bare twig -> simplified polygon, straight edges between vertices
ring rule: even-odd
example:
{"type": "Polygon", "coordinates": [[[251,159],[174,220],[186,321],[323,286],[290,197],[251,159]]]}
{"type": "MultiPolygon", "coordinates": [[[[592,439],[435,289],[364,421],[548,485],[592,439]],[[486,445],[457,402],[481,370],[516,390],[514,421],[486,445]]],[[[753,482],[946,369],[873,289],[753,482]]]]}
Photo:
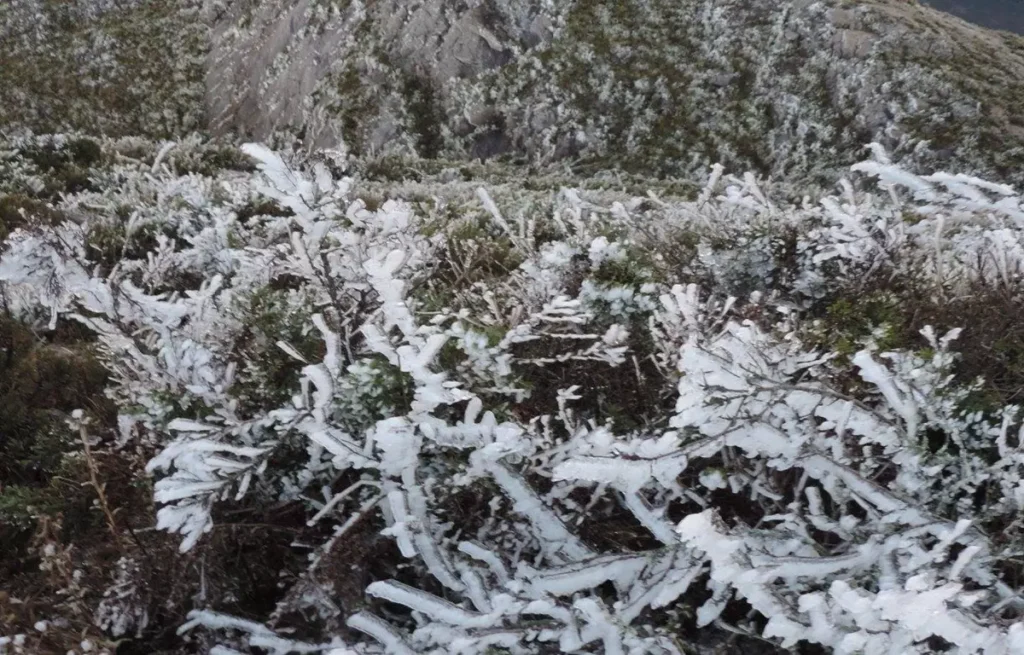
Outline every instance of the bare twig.
{"type": "Polygon", "coordinates": [[[84,453],[90,476],[90,484],[97,494],[100,506],[105,516],[109,530],[118,548],[123,550],[122,540],[113,513],[110,508],[105,491],[105,485],[100,483],[97,464],[92,452],[84,418],[78,420],[80,438],[84,448],[84,453]]]}

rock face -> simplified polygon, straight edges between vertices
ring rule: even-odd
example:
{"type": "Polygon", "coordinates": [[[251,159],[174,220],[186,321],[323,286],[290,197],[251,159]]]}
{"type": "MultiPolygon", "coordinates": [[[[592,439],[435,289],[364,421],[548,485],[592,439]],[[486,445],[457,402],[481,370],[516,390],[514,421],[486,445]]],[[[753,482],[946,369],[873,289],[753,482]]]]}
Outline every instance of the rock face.
{"type": "MultiPolygon", "coordinates": [[[[429,156],[447,144],[441,133],[447,121],[442,113],[451,97],[449,88],[520,59],[526,50],[552,41],[553,25],[540,0],[527,0],[454,3],[439,0],[411,3],[404,0],[334,0],[299,0],[291,2],[232,2],[214,17],[206,88],[212,128],[215,132],[236,131],[262,139],[282,129],[304,132],[307,142],[320,146],[337,142],[341,135],[360,151],[381,152],[405,145],[429,156]]],[[[484,107],[463,117],[468,123],[486,124],[493,112],[484,107]]]]}
{"type": "Polygon", "coordinates": [[[861,157],[864,144],[877,139],[910,166],[951,168],[1024,183],[1024,38],[979,28],[909,0],[421,0],[206,0],[201,13],[187,2],[124,0],[13,0],[0,6],[0,27],[20,26],[18,39],[0,39],[0,60],[17,64],[0,66],[0,119],[41,129],[77,127],[110,132],[176,133],[201,125],[213,134],[265,140],[296,139],[310,149],[344,142],[355,154],[487,159],[499,156],[534,163],[569,162],[581,173],[614,168],[649,176],[686,177],[713,163],[799,180],[824,180],[861,157]]]}

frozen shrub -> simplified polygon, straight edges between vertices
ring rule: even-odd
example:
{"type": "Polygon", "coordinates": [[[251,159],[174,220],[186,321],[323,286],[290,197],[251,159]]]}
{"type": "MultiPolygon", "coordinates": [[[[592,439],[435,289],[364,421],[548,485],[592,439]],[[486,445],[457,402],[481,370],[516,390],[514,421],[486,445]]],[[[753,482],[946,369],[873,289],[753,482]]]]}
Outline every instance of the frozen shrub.
{"type": "MultiPolygon", "coordinates": [[[[787,648],[814,643],[838,653],[1024,652],[1016,577],[1024,469],[1020,412],[1014,405],[967,409],[983,382],[956,378],[958,331],[925,327],[909,341],[881,348],[877,333],[858,334],[844,356],[822,347],[812,321],[854,279],[897,279],[942,299],[981,283],[1019,290],[1024,208],[1014,190],[963,175],[913,175],[891,164],[880,148],[855,170],[875,180],[873,192],[843,180],[836,195],[796,203],[777,198],[753,176],[729,177],[718,168],[695,201],[631,198],[561,189],[542,202],[522,189],[478,187],[470,195],[421,181],[433,203],[384,200],[371,210],[357,195],[360,180],[335,178],[323,164],[294,165],[262,146],[248,145],[259,172],[177,176],[160,158],[144,176],[125,168],[125,181],[101,197],[88,191],[65,201],[70,210],[133,205],[122,239],[147,220],[163,226],[144,255],[129,250],[111,269],[94,265],[81,224],[14,231],[0,263],[0,278],[12,312],[74,318],[94,333],[113,381],[108,394],[119,404],[123,443],[142,441],[158,451],[150,461],[160,529],[178,534],[183,552],[209,538],[225,503],[297,503],[305,513],[308,568],[291,575],[265,622],[234,616],[211,604],[193,610],[179,633],[221,640],[211,652],[440,653],[547,652],[678,653],[712,629],[787,648]],[[345,577],[365,580],[365,596],[339,592],[345,577]],[[388,561],[371,561],[375,543],[390,544],[388,561]],[[687,244],[671,259],[663,251],[669,243],[687,244]]],[[[110,633],[140,630],[148,616],[130,603],[136,593],[131,560],[124,560],[95,617],[110,633]]]]}

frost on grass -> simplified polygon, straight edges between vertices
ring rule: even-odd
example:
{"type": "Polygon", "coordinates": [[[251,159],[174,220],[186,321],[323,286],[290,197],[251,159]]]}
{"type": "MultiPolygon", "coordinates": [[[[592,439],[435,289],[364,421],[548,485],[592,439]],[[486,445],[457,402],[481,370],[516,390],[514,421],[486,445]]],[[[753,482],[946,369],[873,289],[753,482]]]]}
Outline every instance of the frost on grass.
{"type": "MultiPolygon", "coordinates": [[[[288,577],[274,611],[262,620],[231,615],[203,597],[178,632],[220,643],[210,652],[435,653],[554,652],[679,653],[706,634],[731,634],[784,648],[811,642],[837,653],[1024,652],[1023,602],[1015,587],[1024,485],[1021,418],[1017,406],[971,404],[983,382],[956,377],[958,325],[924,326],[897,348],[882,348],[879,328],[859,336],[850,353],[836,351],[821,330],[819,310],[857,280],[896,280],[941,299],[986,285],[1020,293],[1024,207],[1013,189],[958,174],[916,175],[894,166],[879,148],[828,196],[793,203],[750,175],[732,178],[717,168],[695,202],[563,190],[543,196],[511,186],[421,186],[415,199],[388,199],[372,210],[357,195],[361,183],[250,144],[259,172],[177,176],[163,161],[188,154],[164,147],[148,168],[123,167],[118,185],[63,198],[61,206],[91,219],[14,231],[0,259],[0,282],[9,311],[44,327],[72,318],[94,333],[114,381],[108,393],[119,405],[120,444],[151,447],[158,529],[178,534],[183,552],[207,540],[225,503],[298,503],[306,511],[308,568],[288,577]],[[335,592],[342,558],[366,522],[395,545],[391,574],[370,579],[357,602],[335,592]],[[91,260],[90,228],[125,204],[135,207],[116,267],[91,260]],[[286,210],[244,216],[242,209],[265,199],[286,210]],[[130,247],[133,232],[152,229],[144,250],[130,247]],[[459,509],[469,496],[479,500],[471,513],[459,509]]],[[[131,605],[136,589],[127,558],[94,617],[114,637],[144,628],[149,615],[131,605]]]]}

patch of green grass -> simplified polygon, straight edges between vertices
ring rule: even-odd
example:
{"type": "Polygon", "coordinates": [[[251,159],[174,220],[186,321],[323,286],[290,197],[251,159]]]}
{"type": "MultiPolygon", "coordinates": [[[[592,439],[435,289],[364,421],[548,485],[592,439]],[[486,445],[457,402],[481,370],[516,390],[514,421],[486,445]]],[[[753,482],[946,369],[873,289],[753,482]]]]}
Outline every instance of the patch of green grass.
{"type": "Polygon", "coordinates": [[[222,171],[229,170],[245,172],[255,172],[256,167],[251,158],[246,155],[237,146],[226,144],[208,144],[201,149],[198,157],[193,157],[173,160],[175,165],[175,173],[179,175],[194,174],[210,177],[215,177],[222,171]]]}
{"type": "Polygon", "coordinates": [[[127,259],[145,259],[148,253],[157,246],[157,235],[165,231],[164,226],[154,223],[146,223],[135,226],[131,234],[127,233],[126,227],[127,217],[119,211],[116,217],[105,220],[97,219],[89,222],[85,240],[86,253],[90,260],[101,265],[108,272],[121,261],[127,259]]]}
{"type": "Polygon", "coordinates": [[[522,264],[524,257],[507,235],[497,230],[487,218],[457,218],[443,225],[445,236],[444,251],[440,257],[439,270],[422,289],[426,296],[417,296],[421,301],[433,296],[446,297],[470,287],[476,282],[498,279],[508,275],[522,264]]]}
{"type": "Polygon", "coordinates": [[[269,199],[261,198],[253,201],[246,204],[237,210],[236,215],[238,222],[244,224],[256,217],[262,216],[281,217],[288,217],[294,215],[290,209],[283,207],[275,201],[269,199]]]}
{"type": "Polygon", "coordinates": [[[629,287],[637,290],[644,284],[654,281],[655,277],[655,265],[647,251],[637,248],[627,249],[627,256],[619,259],[611,259],[603,261],[592,276],[594,280],[611,285],[629,287]]]}
{"type": "Polygon", "coordinates": [[[373,375],[373,382],[369,384],[364,393],[372,395],[372,398],[364,397],[360,404],[370,411],[372,418],[379,420],[391,416],[402,415],[410,411],[415,389],[415,384],[410,374],[402,371],[381,358],[371,363],[373,375]]]}
{"type": "Polygon", "coordinates": [[[70,142],[67,147],[72,160],[79,166],[86,168],[94,167],[100,164],[103,158],[103,152],[101,147],[96,141],[86,138],[79,138],[70,142]]]}

